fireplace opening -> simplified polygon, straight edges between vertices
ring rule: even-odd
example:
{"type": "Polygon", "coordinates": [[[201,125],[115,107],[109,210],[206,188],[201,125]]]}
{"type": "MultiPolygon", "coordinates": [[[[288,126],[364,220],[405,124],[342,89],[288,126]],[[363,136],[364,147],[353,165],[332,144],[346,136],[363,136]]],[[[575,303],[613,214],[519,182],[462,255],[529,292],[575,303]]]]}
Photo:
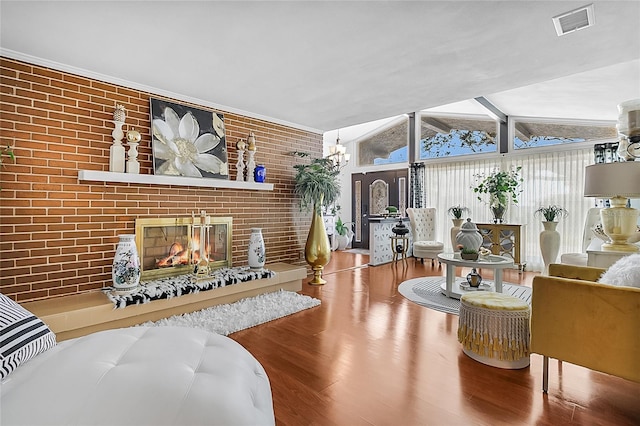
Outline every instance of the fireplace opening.
{"type": "Polygon", "coordinates": [[[141,261],[142,279],[146,280],[166,276],[171,276],[189,273],[193,273],[193,268],[204,256],[209,262],[209,268],[214,269],[231,266],[231,249],[232,217],[225,217],[206,216],[201,217],[151,218],[136,219],[136,243],[141,261]],[[204,243],[200,242],[204,237],[204,243]]]}

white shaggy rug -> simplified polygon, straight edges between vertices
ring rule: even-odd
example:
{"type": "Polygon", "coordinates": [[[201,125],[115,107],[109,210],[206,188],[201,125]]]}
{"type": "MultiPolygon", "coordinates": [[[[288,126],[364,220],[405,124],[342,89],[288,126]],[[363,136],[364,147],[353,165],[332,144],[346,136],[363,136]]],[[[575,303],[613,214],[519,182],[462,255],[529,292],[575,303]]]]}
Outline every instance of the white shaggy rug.
{"type": "Polygon", "coordinates": [[[285,290],[279,290],[274,292],[262,294],[254,297],[242,299],[230,304],[218,305],[191,313],[178,315],[152,322],[146,322],[138,326],[178,326],[196,328],[227,336],[232,333],[292,314],[307,309],[320,305],[321,301],[312,297],[285,290]]]}

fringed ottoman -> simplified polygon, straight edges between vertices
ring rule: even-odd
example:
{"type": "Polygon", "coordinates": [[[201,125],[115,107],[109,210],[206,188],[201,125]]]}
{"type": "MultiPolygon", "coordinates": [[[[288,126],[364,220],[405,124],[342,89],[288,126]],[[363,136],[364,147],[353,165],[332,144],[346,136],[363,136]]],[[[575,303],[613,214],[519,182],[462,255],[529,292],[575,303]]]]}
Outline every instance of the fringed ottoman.
{"type": "Polygon", "coordinates": [[[495,367],[509,369],[518,369],[529,366],[530,316],[530,307],[528,303],[518,298],[500,293],[490,292],[465,293],[461,298],[459,317],[458,340],[463,344],[463,352],[476,361],[495,367]]]}

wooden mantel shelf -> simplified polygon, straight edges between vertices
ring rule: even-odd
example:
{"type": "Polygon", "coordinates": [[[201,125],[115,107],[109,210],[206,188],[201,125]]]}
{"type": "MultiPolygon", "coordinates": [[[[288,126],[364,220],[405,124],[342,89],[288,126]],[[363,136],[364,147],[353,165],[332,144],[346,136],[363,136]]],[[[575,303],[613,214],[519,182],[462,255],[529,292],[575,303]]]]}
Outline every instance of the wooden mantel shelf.
{"type": "Polygon", "coordinates": [[[98,171],[88,170],[79,170],[78,175],[79,181],[92,181],[160,185],[172,185],[232,189],[258,190],[273,191],[273,184],[228,180],[222,179],[200,178],[176,176],[140,174],[98,171]]]}

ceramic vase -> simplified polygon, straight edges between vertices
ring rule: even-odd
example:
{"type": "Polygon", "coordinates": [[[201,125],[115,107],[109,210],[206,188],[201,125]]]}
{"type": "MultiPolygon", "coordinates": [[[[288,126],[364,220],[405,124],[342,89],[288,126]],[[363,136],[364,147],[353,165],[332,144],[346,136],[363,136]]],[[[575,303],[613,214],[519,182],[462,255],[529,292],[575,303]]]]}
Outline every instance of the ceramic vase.
{"type": "Polygon", "coordinates": [[[452,219],[452,221],[454,225],[451,229],[450,231],[452,251],[455,252],[457,251],[456,246],[457,245],[456,241],[456,237],[464,220],[465,219],[452,219]]]}
{"type": "Polygon", "coordinates": [[[311,225],[305,246],[305,260],[311,267],[314,275],[309,284],[314,285],[322,285],[327,283],[322,277],[322,271],[324,266],[329,263],[331,252],[329,242],[321,212],[317,205],[314,205],[311,225]]]}
{"type": "Polygon", "coordinates": [[[457,245],[461,245],[465,248],[473,249],[478,251],[481,246],[483,241],[483,237],[479,232],[477,226],[468,218],[466,222],[460,226],[460,230],[457,234],[455,240],[457,245]]]}
{"type": "Polygon", "coordinates": [[[248,263],[251,270],[260,270],[264,267],[265,261],[265,248],[264,241],[261,228],[251,228],[251,234],[249,239],[248,256],[248,263]]]}
{"type": "Polygon", "coordinates": [[[135,241],[135,235],[129,234],[124,235],[120,235],[114,258],[112,273],[113,287],[117,292],[128,293],[135,290],[139,285],[141,273],[140,259],[139,258],[135,241]]]}
{"type": "Polygon", "coordinates": [[[550,264],[555,262],[559,251],[560,235],[556,230],[557,222],[553,222],[543,221],[544,230],[540,234],[540,247],[545,267],[545,274],[548,274],[548,268],[550,264]]]}

